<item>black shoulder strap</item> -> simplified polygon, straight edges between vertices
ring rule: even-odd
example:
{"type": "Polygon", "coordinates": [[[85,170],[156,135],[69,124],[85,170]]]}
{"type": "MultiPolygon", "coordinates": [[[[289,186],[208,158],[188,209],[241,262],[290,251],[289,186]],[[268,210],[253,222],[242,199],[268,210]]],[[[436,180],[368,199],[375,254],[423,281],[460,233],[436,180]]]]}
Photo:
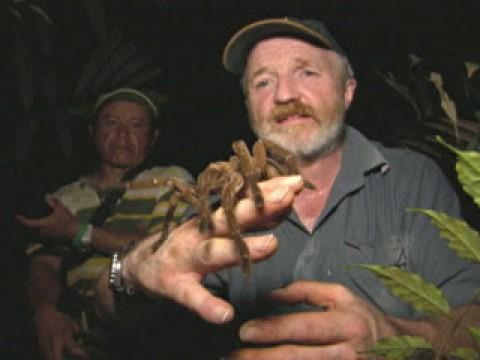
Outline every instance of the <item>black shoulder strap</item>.
{"type": "MultiPolygon", "coordinates": [[[[90,219],[90,223],[95,226],[102,226],[107,218],[110,216],[113,210],[116,206],[119,200],[124,194],[126,190],[125,188],[121,189],[114,189],[108,192],[107,193],[102,202],[97,209],[90,219]]],[[[125,173],[121,180],[124,181],[129,181],[134,179],[139,173],[145,169],[146,166],[142,165],[132,169],[125,173]]]]}

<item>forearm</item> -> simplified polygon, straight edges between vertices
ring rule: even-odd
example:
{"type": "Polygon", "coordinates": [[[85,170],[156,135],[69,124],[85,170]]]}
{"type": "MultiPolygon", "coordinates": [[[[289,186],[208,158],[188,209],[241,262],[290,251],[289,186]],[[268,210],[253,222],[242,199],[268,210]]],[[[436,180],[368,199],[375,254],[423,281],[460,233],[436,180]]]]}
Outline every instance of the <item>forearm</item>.
{"type": "Polygon", "coordinates": [[[94,249],[98,251],[108,253],[112,253],[120,249],[132,241],[143,237],[147,234],[143,232],[126,232],[114,231],[105,229],[98,227],[93,227],[91,241],[90,246],[94,249]]]}
{"type": "Polygon", "coordinates": [[[31,305],[35,311],[43,307],[56,307],[60,297],[61,291],[61,284],[59,274],[61,259],[55,256],[42,255],[36,257],[31,260],[29,274],[27,284],[27,295],[31,305]]]}
{"type": "Polygon", "coordinates": [[[97,281],[95,288],[95,294],[94,296],[96,309],[100,316],[105,317],[111,317],[115,315],[115,301],[113,292],[108,286],[108,270],[101,275],[97,281]]]}
{"type": "Polygon", "coordinates": [[[439,317],[432,319],[415,321],[389,317],[388,320],[396,330],[398,335],[404,335],[419,336],[424,338],[438,350],[443,351],[460,347],[473,347],[478,346],[469,334],[467,328],[469,326],[480,326],[480,305],[473,305],[471,306],[463,306],[453,309],[450,316],[439,317]]]}

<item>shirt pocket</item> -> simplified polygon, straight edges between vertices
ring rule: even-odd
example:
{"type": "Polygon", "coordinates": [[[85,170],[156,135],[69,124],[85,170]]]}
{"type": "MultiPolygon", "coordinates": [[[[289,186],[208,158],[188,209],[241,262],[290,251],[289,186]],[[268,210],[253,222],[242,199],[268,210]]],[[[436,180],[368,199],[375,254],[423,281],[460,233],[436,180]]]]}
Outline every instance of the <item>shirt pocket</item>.
{"type": "MultiPolygon", "coordinates": [[[[368,270],[353,266],[348,272],[350,280],[350,287],[355,293],[380,309],[381,311],[390,315],[410,318],[419,316],[410,305],[406,303],[393,294],[381,280],[368,270]]],[[[405,268],[406,261],[405,254],[405,250],[399,238],[401,237],[392,235],[384,241],[379,242],[373,246],[367,244],[359,245],[358,250],[361,254],[358,264],[372,264],[392,267],[405,268]]]]}

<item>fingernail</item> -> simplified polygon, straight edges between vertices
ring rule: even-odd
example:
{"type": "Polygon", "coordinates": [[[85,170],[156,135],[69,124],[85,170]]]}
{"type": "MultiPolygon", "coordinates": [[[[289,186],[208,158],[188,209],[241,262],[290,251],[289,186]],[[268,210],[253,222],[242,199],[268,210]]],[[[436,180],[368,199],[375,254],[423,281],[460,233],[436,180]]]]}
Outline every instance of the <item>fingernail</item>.
{"type": "Polygon", "coordinates": [[[289,186],[280,186],[280,187],[276,189],[270,194],[270,199],[268,199],[272,202],[276,202],[280,203],[286,196],[289,192],[290,190],[289,186]]]}
{"type": "Polygon", "coordinates": [[[240,328],[239,335],[241,340],[246,341],[254,340],[258,333],[258,331],[256,327],[251,325],[245,325],[240,328]]]}
{"type": "Polygon", "coordinates": [[[217,310],[216,308],[216,314],[217,320],[219,324],[222,324],[231,320],[232,316],[233,315],[231,310],[229,309],[226,310],[222,308],[218,308],[217,310]]]}
{"type": "Polygon", "coordinates": [[[268,235],[269,236],[264,237],[264,240],[260,248],[261,251],[266,251],[270,250],[273,245],[275,238],[276,237],[272,234],[268,235]]]}
{"type": "Polygon", "coordinates": [[[302,180],[302,176],[300,175],[292,175],[287,178],[287,182],[291,184],[295,184],[301,182],[302,180]]]}

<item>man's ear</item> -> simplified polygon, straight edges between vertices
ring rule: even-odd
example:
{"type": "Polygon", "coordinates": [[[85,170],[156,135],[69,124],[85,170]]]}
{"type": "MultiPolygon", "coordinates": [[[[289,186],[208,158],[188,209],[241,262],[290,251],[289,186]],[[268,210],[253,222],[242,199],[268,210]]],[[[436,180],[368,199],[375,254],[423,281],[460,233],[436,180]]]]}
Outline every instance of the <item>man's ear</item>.
{"type": "Polygon", "coordinates": [[[244,104],[248,113],[250,113],[250,103],[247,96],[245,96],[244,100],[244,104]]]}
{"type": "Polygon", "coordinates": [[[154,146],[159,136],[159,131],[157,128],[153,133],[151,138],[150,145],[152,147],[154,146]]]}
{"type": "Polygon", "coordinates": [[[349,108],[353,100],[355,91],[356,90],[357,82],[355,78],[351,77],[352,78],[347,79],[345,84],[344,97],[345,102],[347,110],[349,108]]]}

